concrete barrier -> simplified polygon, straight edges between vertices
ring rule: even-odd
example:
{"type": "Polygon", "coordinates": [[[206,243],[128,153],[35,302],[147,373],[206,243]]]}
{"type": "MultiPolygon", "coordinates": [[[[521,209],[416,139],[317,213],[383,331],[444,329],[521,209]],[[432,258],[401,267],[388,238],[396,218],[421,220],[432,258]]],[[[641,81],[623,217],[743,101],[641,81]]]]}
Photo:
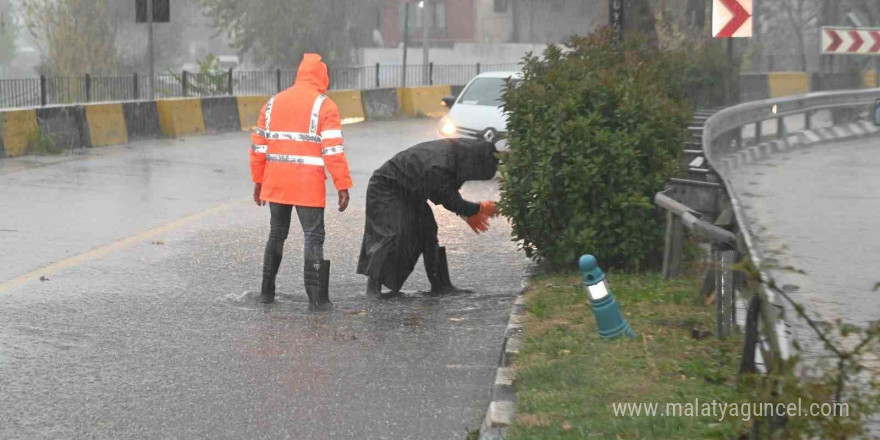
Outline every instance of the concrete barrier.
{"type": "Polygon", "coordinates": [[[877,81],[877,72],[872,70],[868,70],[863,72],[862,79],[862,84],[864,88],[876,88],[880,86],[877,81]]]}
{"type": "Polygon", "coordinates": [[[456,97],[460,96],[461,93],[466,86],[464,85],[454,85],[450,86],[451,95],[456,97]]]}
{"type": "Polygon", "coordinates": [[[363,105],[366,119],[371,120],[379,120],[392,118],[396,116],[400,113],[397,89],[391,88],[387,89],[379,89],[365,90],[361,92],[363,105]]]}
{"type": "Polygon", "coordinates": [[[29,138],[35,134],[39,129],[35,110],[30,109],[26,110],[11,110],[0,113],[0,157],[12,157],[26,154],[29,138]]]}
{"type": "MultiPolygon", "coordinates": [[[[59,148],[68,149],[126,144],[130,141],[247,130],[256,125],[262,107],[270,97],[266,95],[163,99],[155,101],[130,101],[118,103],[63,105],[30,109],[18,109],[0,110],[0,157],[20,156],[27,153],[29,141],[37,134],[47,135],[59,148]]],[[[370,90],[336,90],[326,93],[338,105],[343,122],[387,119],[401,115],[439,117],[446,113],[441,98],[460,92],[461,87],[442,86],[378,89],[370,90]]]]}
{"type": "Polygon", "coordinates": [[[821,73],[815,72],[810,74],[810,90],[814,92],[819,91],[858,89],[862,86],[862,80],[860,76],[849,73],[821,73]]]}
{"type": "Polygon", "coordinates": [[[404,88],[398,89],[398,93],[400,104],[400,108],[405,115],[410,116],[416,116],[441,117],[446,113],[446,109],[442,104],[442,98],[451,95],[451,89],[449,85],[443,85],[441,86],[418,87],[412,88],[404,88]]]}
{"type": "Polygon", "coordinates": [[[127,144],[128,140],[126,124],[121,103],[111,103],[107,104],[91,104],[85,106],[85,112],[90,140],[90,145],[96,147],[114,145],[127,144]]]}
{"type": "Polygon", "coordinates": [[[71,106],[57,106],[40,108],[36,109],[37,121],[41,131],[51,139],[58,148],[69,150],[91,146],[88,125],[86,119],[84,106],[79,105],[71,106]]]}
{"type": "Polygon", "coordinates": [[[361,122],[366,119],[361,91],[357,90],[333,90],[326,93],[329,98],[335,103],[339,109],[340,115],[343,123],[352,123],[361,122]]]}
{"type": "Polygon", "coordinates": [[[270,98],[268,95],[255,95],[253,96],[240,96],[236,97],[237,101],[239,117],[240,117],[240,129],[246,131],[257,125],[260,113],[263,107],[270,98]]]}
{"type": "Polygon", "coordinates": [[[132,101],[122,103],[123,114],[127,130],[128,140],[155,139],[162,137],[162,133],[159,124],[158,112],[156,102],[152,101],[132,101]]]}
{"type": "Polygon", "coordinates": [[[205,126],[207,133],[222,133],[227,132],[240,131],[241,127],[241,121],[238,106],[237,99],[231,95],[227,97],[207,97],[201,98],[201,106],[205,126]]]}
{"type": "Polygon", "coordinates": [[[157,107],[159,118],[159,122],[162,133],[167,136],[175,137],[179,137],[191,135],[200,135],[206,133],[204,116],[202,110],[201,99],[197,98],[181,98],[179,99],[169,99],[157,101],[157,107]]]}
{"type": "Polygon", "coordinates": [[[768,78],[770,97],[773,98],[804,94],[810,92],[810,82],[808,74],[804,72],[772,72],[767,74],[768,78]]]}

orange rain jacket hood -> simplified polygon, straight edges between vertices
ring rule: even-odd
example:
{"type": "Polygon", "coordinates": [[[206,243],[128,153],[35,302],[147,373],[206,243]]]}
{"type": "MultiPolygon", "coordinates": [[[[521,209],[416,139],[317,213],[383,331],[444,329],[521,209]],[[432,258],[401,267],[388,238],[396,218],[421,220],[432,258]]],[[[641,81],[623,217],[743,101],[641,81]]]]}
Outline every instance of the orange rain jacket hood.
{"type": "Polygon", "coordinates": [[[337,190],[345,190],[353,186],[344,149],[340,114],[337,105],[324,94],[329,86],[328,70],[318,54],[305,54],[299,68],[294,85],[272,97],[264,106],[259,117],[258,126],[251,137],[253,143],[250,153],[250,163],[253,182],[262,184],[260,198],[266,201],[290,205],[314,207],[326,207],[325,179],[328,171],[337,190]]]}
{"type": "Polygon", "coordinates": [[[298,69],[295,84],[306,86],[307,85],[315,88],[321,93],[325,93],[329,86],[329,80],[328,69],[325,63],[323,63],[321,55],[310,53],[305,53],[298,69]]]}

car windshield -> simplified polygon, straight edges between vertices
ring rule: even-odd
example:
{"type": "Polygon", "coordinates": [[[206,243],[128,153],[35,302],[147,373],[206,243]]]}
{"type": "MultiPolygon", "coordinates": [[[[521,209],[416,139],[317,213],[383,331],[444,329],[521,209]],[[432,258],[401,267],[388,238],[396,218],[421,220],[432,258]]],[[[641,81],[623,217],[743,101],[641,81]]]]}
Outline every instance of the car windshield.
{"type": "Polygon", "coordinates": [[[502,104],[501,98],[505,85],[505,78],[480,78],[473,81],[464,92],[459,102],[460,104],[490,106],[496,107],[502,104]]]}

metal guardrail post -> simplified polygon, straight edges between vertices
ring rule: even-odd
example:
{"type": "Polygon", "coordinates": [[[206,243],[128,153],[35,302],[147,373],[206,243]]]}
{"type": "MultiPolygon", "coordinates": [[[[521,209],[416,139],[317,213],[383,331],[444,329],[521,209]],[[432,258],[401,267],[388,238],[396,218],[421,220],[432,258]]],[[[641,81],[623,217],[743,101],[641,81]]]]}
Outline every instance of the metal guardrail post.
{"type": "Polygon", "coordinates": [[[716,333],[719,338],[724,338],[730,336],[732,332],[733,324],[735,318],[734,314],[735,298],[732,267],[734,263],[735,255],[735,251],[713,244],[713,253],[718,265],[715,272],[716,278],[716,333]]]}
{"type": "Polygon", "coordinates": [[[715,333],[717,338],[723,338],[722,307],[722,285],[723,281],[721,255],[720,247],[716,243],[712,243],[711,248],[711,265],[714,269],[713,274],[715,278],[714,283],[716,315],[715,320],[716,328],[715,333]]]}
{"type": "Polygon", "coordinates": [[[91,99],[91,79],[90,74],[86,73],[84,76],[85,94],[85,101],[90,103],[91,99]]]}
{"type": "Polygon", "coordinates": [[[40,87],[40,100],[41,106],[47,106],[47,80],[45,75],[40,75],[39,81],[40,87]]]}
{"type": "Polygon", "coordinates": [[[783,117],[779,117],[781,118],[777,118],[777,122],[776,135],[777,139],[781,139],[785,136],[786,132],[785,122],[783,117]]]}
{"type": "Polygon", "coordinates": [[[228,93],[230,96],[234,95],[233,82],[233,68],[229,68],[228,72],[227,73],[227,87],[228,93]]]}
{"type": "Polygon", "coordinates": [[[276,93],[280,92],[281,90],[281,69],[277,67],[276,72],[276,93]]]}
{"type": "Polygon", "coordinates": [[[139,93],[138,74],[134,72],[133,77],[133,99],[138,101],[139,97],[139,93]]]}
{"type": "Polygon", "coordinates": [[[755,123],[755,145],[760,144],[763,137],[763,121],[755,123]]]}
{"type": "Polygon", "coordinates": [[[682,259],[683,237],[683,229],[681,221],[678,217],[671,212],[667,212],[667,227],[664,250],[662,271],[665,279],[669,279],[678,276],[680,269],[682,259]]]}
{"type": "Polygon", "coordinates": [[[804,113],[805,123],[805,129],[808,130],[812,129],[812,116],[813,112],[808,111],[804,113]]]}
{"type": "Polygon", "coordinates": [[[481,63],[477,62],[479,63],[476,63],[476,72],[478,76],[481,72],[481,63]]]}

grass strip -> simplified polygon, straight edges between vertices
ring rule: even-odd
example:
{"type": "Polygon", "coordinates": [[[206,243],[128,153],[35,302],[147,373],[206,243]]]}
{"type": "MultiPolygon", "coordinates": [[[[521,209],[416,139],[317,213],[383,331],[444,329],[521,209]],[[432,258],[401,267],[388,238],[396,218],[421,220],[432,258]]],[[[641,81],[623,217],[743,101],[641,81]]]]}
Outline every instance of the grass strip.
{"type": "Polygon", "coordinates": [[[719,421],[720,415],[684,417],[661,417],[667,403],[720,402],[741,403],[749,400],[734,387],[742,341],[737,335],[721,342],[714,337],[714,307],[695,302],[698,280],[691,278],[667,281],[657,274],[636,274],[614,273],[608,276],[609,284],[626,318],[639,336],[636,340],[602,341],[598,334],[579,274],[544,276],[533,279],[526,293],[528,320],[525,326],[525,346],[516,359],[517,416],[507,438],[532,440],[569,438],[630,439],[736,439],[748,431],[747,421],[729,416],[719,421]],[[615,415],[613,403],[659,403],[656,416],[615,415]]]}

